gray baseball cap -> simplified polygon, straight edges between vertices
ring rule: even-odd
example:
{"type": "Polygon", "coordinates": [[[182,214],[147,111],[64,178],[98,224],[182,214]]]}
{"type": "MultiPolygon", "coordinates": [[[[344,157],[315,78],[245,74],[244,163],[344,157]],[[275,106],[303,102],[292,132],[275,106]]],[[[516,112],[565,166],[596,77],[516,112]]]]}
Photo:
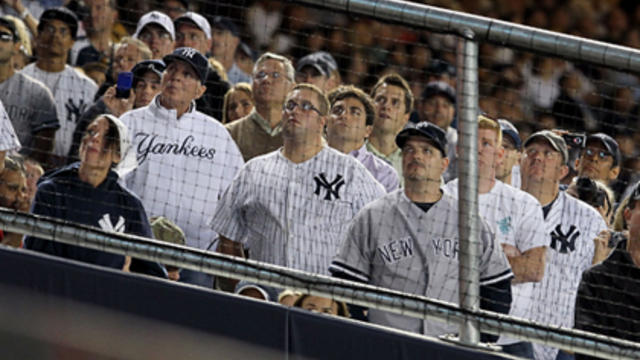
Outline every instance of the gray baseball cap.
{"type": "Polygon", "coordinates": [[[552,131],[548,130],[543,130],[535,133],[530,136],[524,143],[525,148],[534,141],[542,139],[547,141],[552,147],[555,150],[561,154],[563,158],[563,163],[566,165],[569,159],[568,153],[568,149],[566,143],[562,137],[552,131]]]}

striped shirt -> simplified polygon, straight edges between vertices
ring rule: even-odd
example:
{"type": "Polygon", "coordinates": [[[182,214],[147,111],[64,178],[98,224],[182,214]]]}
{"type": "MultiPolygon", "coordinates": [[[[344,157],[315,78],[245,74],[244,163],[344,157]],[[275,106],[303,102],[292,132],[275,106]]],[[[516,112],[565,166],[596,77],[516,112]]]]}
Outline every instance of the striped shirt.
{"type": "Polygon", "coordinates": [[[337,250],[341,236],[356,213],[368,203],[383,195],[385,190],[358,161],[351,157],[325,146],[319,153],[307,161],[297,164],[290,161],[278,150],[251,160],[246,164],[221,198],[211,225],[216,232],[232,240],[243,243],[244,247],[249,250],[249,257],[256,260],[320,274],[328,274],[329,263],[337,250]]]}
{"type": "Polygon", "coordinates": [[[21,145],[15,132],[14,128],[2,102],[0,102],[0,121],[1,125],[0,138],[0,151],[16,150],[20,149],[21,145]]]}

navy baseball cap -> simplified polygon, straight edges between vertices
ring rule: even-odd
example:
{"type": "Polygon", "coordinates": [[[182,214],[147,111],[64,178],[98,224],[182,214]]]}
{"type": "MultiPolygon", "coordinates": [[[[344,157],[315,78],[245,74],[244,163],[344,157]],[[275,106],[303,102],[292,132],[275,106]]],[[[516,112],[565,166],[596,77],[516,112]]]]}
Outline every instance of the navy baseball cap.
{"type": "Polygon", "coordinates": [[[247,56],[245,57],[251,58],[254,62],[258,59],[258,55],[247,43],[243,42],[241,42],[238,47],[237,50],[241,53],[245,55],[247,56]]]}
{"type": "Polygon", "coordinates": [[[438,59],[434,59],[428,66],[427,71],[429,74],[438,75],[446,74],[452,77],[456,77],[457,73],[456,67],[446,61],[438,59]]]}
{"type": "Polygon", "coordinates": [[[199,52],[195,49],[190,47],[182,47],[174,50],[172,54],[166,55],[163,59],[164,63],[168,66],[173,62],[177,60],[186,62],[193,67],[200,80],[201,84],[204,84],[208,73],[208,69],[209,65],[208,60],[199,52]]]}
{"type": "Polygon", "coordinates": [[[240,37],[239,31],[237,26],[236,25],[233,21],[226,17],[220,16],[215,16],[212,21],[211,24],[212,27],[215,28],[228,31],[234,36],[236,37],[240,37]]]}
{"type": "Polygon", "coordinates": [[[510,122],[505,119],[497,119],[500,126],[503,136],[508,136],[513,142],[517,150],[522,150],[522,142],[520,138],[518,129],[510,122]]]}
{"type": "Polygon", "coordinates": [[[613,164],[614,167],[619,165],[622,161],[622,157],[620,149],[618,144],[616,140],[610,136],[604,133],[595,133],[587,137],[586,143],[597,141],[601,143],[605,148],[608,153],[612,156],[614,161],[613,164]]]}
{"type": "Polygon", "coordinates": [[[146,60],[139,62],[133,67],[132,72],[134,76],[134,85],[137,81],[135,80],[142,78],[146,72],[150,71],[161,77],[166,67],[165,63],[161,60],[157,60],[146,60]]]}
{"type": "Polygon", "coordinates": [[[70,30],[71,37],[75,39],[77,35],[78,25],[78,20],[76,16],[72,11],[65,7],[61,6],[62,7],[51,8],[44,11],[40,17],[39,22],[38,28],[46,21],[54,20],[58,20],[66,23],[70,30]]]}
{"type": "Polygon", "coordinates": [[[398,147],[402,148],[410,136],[418,136],[426,138],[431,141],[433,145],[441,151],[443,157],[447,157],[446,150],[447,145],[446,134],[440,127],[428,122],[424,121],[416,124],[410,123],[397,135],[395,141],[398,147]]]}
{"type": "Polygon", "coordinates": [[[548,130],[542,130],[533,134],[524,142],[523,146],[526,147],[533,142],[539,139],[542,139],[548,142],[552,147],[555,150],[561,154],[563,158],[563,163],[566,165],[569,159],[568,153],[568,149],[566,143],[562,137],[552,131],[548,130]]]}
{"type": "Polygon", "coordinates": [[[456,94],[454,89],[450,85],[445,82],[441,81],[432,81],[427,84],[424,90],[422,95],[422,99],[425,100],[438,95],[443,96],[449,100],[452,104],[456,104],[456,94]]]}
{"type": "Polygon", "coordinates": [[[296,65],[296,71],[298,72],[302,71],[303,68],[307,67],[311,67],[317,71],[323,76],[328,77],[330,76],[330,71],[328,63],[324,60],[320,54],[316,53],[312,53],[305,56],[298,61],[296,65]]]}

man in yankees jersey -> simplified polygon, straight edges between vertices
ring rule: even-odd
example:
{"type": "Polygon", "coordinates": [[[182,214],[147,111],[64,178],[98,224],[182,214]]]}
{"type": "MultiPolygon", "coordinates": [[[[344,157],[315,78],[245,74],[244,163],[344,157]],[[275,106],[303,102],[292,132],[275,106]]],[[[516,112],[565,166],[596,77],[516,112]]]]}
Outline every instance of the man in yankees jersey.
{"type": "Polygon", "coordinates": [[[250,258],[261,261],[315,273],[327,274],[331,258],[337,251],[341,236],[356,213],[368,203],[382,196],[385,191],[360,162],[352,157],[326,146],[322,136],[330,102],[319,88],[309,84],[297,84],[286,98],[283,111],[283,147],[278,150],[252,159],[245,165],[221,198],[212,221],[212,228],[221,235],[218,251],[241,257],[246,249],[250,258]]]}
{"type": "MultiPolygon", "coordinates": [[[[510,263],[514,276],[511,288],[512,294],[512,301],[509,315],[524,318],[530,318],[533,283],[541,281],[544,273],[547,239],[544,230],[543,214],[540,203],[531,195],[496,179],[496,169],[505,156],[505,149],[500,145],[503,144],[501,125],[496,121],[482,115],[478,117],[478,174],[479,212],[493,230],[510,263]]],[[[531,343],[502,337],[498,342],[506,353],[526,358],[533,359],[533,348],[531,343]]],[[[457,198],[459,183],[456,178],[447,184],[446,188],[457,198]]]]}
{"type": "MultiPolygon", "coordinates": [[[[187,246],[206,250],[217,236],[208,224],[211,215],[214,211],[220,194],[225,190],[244,163],[239,150],[228,133],[218,121],[197,110],[194,102],[206,91],[205,82],[209,65],[207,59],[194,48],[183,47],[164,57],[163,61],[167,65],[161,80],[161,92],[146,106],[125,113],[121,118],[130,130],[132,141],[132,151],[136,151],[137,167],[126,178],[127,186],[140,197],[149,216],[163,216],[173,221],[185,232],[187,246]]],[[[183,268],[180,281],[209,287],[213,286],[213,277],[183,268]]]]}
{"type": "MultiPolygon", "coordinates": [[[[607,226],[600,214],[589,205],[559,190],[560,180],[566,176],[568,156],[567,146],[563,138],[547,129],[533,134],[525,141],[523,157],[521,161],[522,189],[535,197],[543,206],[547,244],[546,264],[542,281],[533,284],[532,320],[545,324],[573,328],[575,299],[582,272],[590,267],[594,258],[595,249],[594,240],[601,230],[606,230],[607,226]]],[[[567,355],[562,351],[558,356],[558,349],[534,344],[535,358],[539,360],[552,360],[567,355]]]]}
{"type": "MultiPolygon", "coordinates": [[[[402,151],[402,162],[405,187],[389,194],[366,206],[353,220],[330,267],[331,273],[335,276],[455,303],[459,302],[458,291],[458,202],[447,191],[440,188],[441,176],[448,167],[446,135],[442,129],[427,122],[422,122],[401,131],[396,138],[397,145],[402,151]]],[[[489,305],[506,304],[506,311],[511,300],[510,281],[513,275],[505,256],[486,223],[481,221],[479,239],[481,243],[480,262],[481,308],[496,310],[489,305]]],[[[412,318],[377,310],[369,309],[369,320],[375,323],[433,336],[458,332],[458,325],[412,318]]]]}

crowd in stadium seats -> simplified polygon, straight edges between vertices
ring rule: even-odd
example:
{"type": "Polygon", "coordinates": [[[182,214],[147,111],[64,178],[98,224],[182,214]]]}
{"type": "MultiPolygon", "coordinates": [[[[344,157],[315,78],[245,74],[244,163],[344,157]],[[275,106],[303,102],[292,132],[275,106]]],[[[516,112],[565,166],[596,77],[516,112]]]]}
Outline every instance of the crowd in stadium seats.
{"type": "MultiPolygon", "coordinates": [[[[176,0],[127,2],[112,0],[57,1],[17,0],[3,3],[0,25],[0,207],[54,217],[111,231],[128,233],[449,301],[458,302],[458,221],[459,175],[467,169],[460,159],[459,128],[455,37],[273,1],[210,4],[176,0]]],[[[640,79],[630,74],[516,51],[485,43],[479,48],[478,187],[481,220],[479,236],[481,308],[558,326],[575,327],[640,342],[640,311],[626,306],[640,302],[640,161],[640,105],[640,79]],[[614,316],[629,310],[629,317],[614,316]]],[[[8,232],[0,232],[2,244],[99,265],[207,287],[323,313],[353,318],[433,336],[456,332],[456,327],[232,279],[213,279],[210,275],[8,232]]],[[[512,1],[445,1],[447,7],[515,22],[640,48],[640,7],[631,1],[512,1]]],[[[520,340],[483,334],[483,340],[499,343],[507,353],[535,359],[568,359],[574,354],[520,340]]]]}

